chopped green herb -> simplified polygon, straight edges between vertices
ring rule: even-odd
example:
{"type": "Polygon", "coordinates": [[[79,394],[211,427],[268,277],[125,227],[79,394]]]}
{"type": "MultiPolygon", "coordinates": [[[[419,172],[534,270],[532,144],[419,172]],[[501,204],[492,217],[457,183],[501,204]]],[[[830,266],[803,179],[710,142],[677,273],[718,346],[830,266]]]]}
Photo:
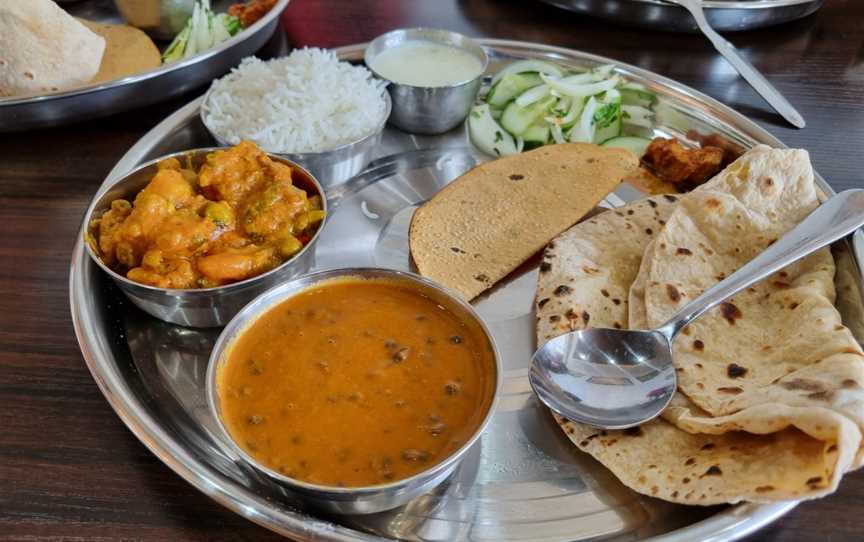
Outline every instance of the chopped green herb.
{"type": "Polygon", "coordinates": [[[620,106],[617,104],[608,104],[599,108],[595,113],[592,120],[597,127],[602,128],[609,126],[615,121],[620,111],[620,106]]]}

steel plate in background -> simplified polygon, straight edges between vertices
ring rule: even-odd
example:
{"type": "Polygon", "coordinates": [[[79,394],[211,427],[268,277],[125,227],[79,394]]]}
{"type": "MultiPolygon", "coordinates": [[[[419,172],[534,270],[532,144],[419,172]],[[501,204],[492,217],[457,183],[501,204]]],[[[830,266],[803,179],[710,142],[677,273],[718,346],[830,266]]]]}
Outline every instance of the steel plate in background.
{"type": "MultiPolygon", "coordinates": [[[[546,3],[571,11],[598,17],[617,23],[654,29],[664,31],[698,33],[699,30],[691,16],[684,8],[659,0],[540,0],[546,3]]],[[[750,30],[784,23],[808,16],[818,10],[823,5],[823,0],[704,0],[703,4],[706,18],[715,30],[728,32],[750,30]]]]}
{"type": "MultiPolygon", "coordinates": [[[[116,80],[36,97],[17,97],[0,98],[0,132],[20,131],[61,125],[77,121],[105,116],[165,101],[189,91],[203,86],[226,73],[245,57],[253,54],[268,42],[278,27],[279,18],[290,0],[279,0],[276,4],[261,20],[210,50],[187,60],[173,63],[145,72],[116,80]]],[[[62,5],[73,16],[104,23],[124,23],[111,0],[79,0],[62,5]]],[[[212,0],[211,4],[215,12],[225,11],[235,1],[231,0],[212,0]]],[[[156,42],[162,50],[168,43],[156,42]]]]}
{"type": "MultiPolygon", "coordinates": [[[[679,506],[640,495],[624,487],[611,473],[586,454],[577,451],[531,394],[526,371],[533,345],[533,301],[537,262],[529,262],[474,304],[488,324],[502,354],[504,382],[500,404],[489,428],[448,483],[396,510],[368,516],[342,517],[316,514],[217,448],[213,421],[205,404],[204,377],[209,353],[218,331],[191,330],[159,322],[136,310],[86,256],[80,238],[73,252],[70,279],[70,302],[76,333],[87,365],[114,410],[141,441],[166,464],[201,491],[245,517],[281,534],[303,540],[376,540],[382,537],[429,541],[472,540],[603,540],[724,541],[739,539],[777,519],[797,504],[793,502],[704,508],[679,506]]],[[[484,157],[471,149],[462,129],[440,136],[415,136],[387,127],[376,159],[365,172],[344,184],[327,190],[332,215],[316,247],[316,269],[358,264],[408,269],[407,230],[413,209],[484,157]]],[[[748,146],[758,143],[782,146],[773,136],[735,111],[698,92],[651,72],[619,63],[618,72],[658,93],[661,105],[655,134],[686,138],[688,131],[714,132],[748,146]]],[[[198,116],[200,98],[174,113],[135,144],[108,175],[111,180],[149,159],[172,151],[213,144],[198,116]]],[[[584,67],[614,62],[605,58],[560,48],[501,40],[481,40],[491,55],[490,74],[513,58],[544,58],[584,67]]],[[[851,326],[861,328],[861,269],[847,249],[846,285],[837,291],[850,306],[851,326]]],[[[640,195],[633,187],[623,186],[606,200],[613,207],[640,195]]],[[[361,61],[363,44],[336,49],[342,59],[361,61]]],[[[819,178],[819,187],[827,194],[832,190],[819,178]]]]}

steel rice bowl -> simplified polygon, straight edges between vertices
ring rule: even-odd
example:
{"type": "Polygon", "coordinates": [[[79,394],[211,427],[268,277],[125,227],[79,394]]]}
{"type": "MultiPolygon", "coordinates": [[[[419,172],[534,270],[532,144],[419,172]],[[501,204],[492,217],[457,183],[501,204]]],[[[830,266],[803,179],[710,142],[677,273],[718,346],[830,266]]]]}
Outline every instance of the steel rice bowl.
{"type": "Polygon", "coordinates": [[[500,355],[488,327],[469,304],[442,286],[418,275],[396,270],[373,268],[343,268],[322,271],[306,275],[275,287],[262,294],[240,311],[222,331],[211,353],[206,376],[206,392],[209,409],[220,430],[216,440],[231,457],[236,457],[264,474],[278,485],[312,505],[329,512],[344,514],[369,514],[396,508],[440,485],[455,471],[459,463],[478,440],[490,422],[498,403],[503,379],[500,355]],[[489,369],[495,371],[494,386],[491,391],[492,396],[484,416],[468,440],[459,448],[441,461],[412,476],[386,484],[360,487],[342,487],[313,484],[289,477],[260,463],[237,444],[227,428],[221,412],[217,379],[219,372],[236,340],[261,316],[279,304],[316,285],[341,278],[385,279],[406,283],[452,310],[462,319],[476,325],[487,342],[492,355],[492,365],[489,369]]]}
{"type": "Polygon", "coordinates": [[[184,160],[189,156],[194,167],[199,169],[207,154],[224,149],[216,147],[196,149],[169,154],[146,162],[128,173],[98,193],[87,210],[84,220],[86,236],[84,244],[88,255],[117,285],[130,301],[145,312],[165,322],[190,327],[222,327],[252,299],[273,286],[309,271],[314,263],[314,246],[329,218],[325,193],[316,178],[301,166],[280,156],[268,155],[274,160],[294,168],[292,180],[310,194],[320,196],[325,216],[312,238],[299,252],[278,266],[266,272],[238,282],[216,287],[196,289],[180,289],[160,288],[135,282],[118,273],[106,265],[94,250],[89,238],[92,234],[90,224],[110,207],[111,202],[119,198],[131,200],[153,179],[160,161],[170,158],[184,160]]]}
{"type": "MultiPolygon", "coordinates": [[[[304,152],[285,152],[281,149],[271,148],[265,142],[249,138],[267,152],[283,156],[300,164],[313,174],[323,185],[328,187],[345,182],[363,170],[370,163],[381,140],[384,129],[391,115],[392,107],[391,97],[386,88],[382,88],[381,96],[384,102],[383,114],[368,133],[351,141],[343,142],[335,146],[326,147],[320,150],[304,152]]],[[[218,80],[213,82],[203,97],[199,115],[202,123],[215,141],[221,146],[230,146],[240,142],[232,142],[207,120],[212,115],[211,102],[218,80]]],[[[280,119],[268,119],[269,124],[277,123],[280,119]]]]}

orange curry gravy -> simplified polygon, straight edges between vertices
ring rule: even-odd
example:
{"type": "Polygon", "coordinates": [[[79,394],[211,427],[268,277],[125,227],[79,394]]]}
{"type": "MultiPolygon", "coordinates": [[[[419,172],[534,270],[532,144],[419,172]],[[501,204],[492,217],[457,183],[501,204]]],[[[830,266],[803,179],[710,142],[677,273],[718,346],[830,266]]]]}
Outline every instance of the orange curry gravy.
{"type": "Polygon", "coordinates": [[[406,478],[439,463],[470,439],[490,408],[496,381],[494,357],[490,344],[476,323],[463,319],[409,283],[397,280],[349,278],[323,282],[272,308],[242,332],[230,348],[216,377],[221,413],[231,436],[244,450],[261,463],[292,478],[319,485],[353,487],[384,484],[406,478]]]}
{"type": "Polygon", "coordinates": [[[91,245],[106,264],[135,282],[163,288],[207,288],[243,280],[265,272],[281,264],[303,248],[314,235],[324,217],[321,198],[294,184],[292,167],[273,160],[253,143],[245,141],[231,148],[210,153],[197,173],[174,158],[159,162],[157,173],[132,202],[120,199],[113,201],[109,210],[91,224],[91,245]]]}

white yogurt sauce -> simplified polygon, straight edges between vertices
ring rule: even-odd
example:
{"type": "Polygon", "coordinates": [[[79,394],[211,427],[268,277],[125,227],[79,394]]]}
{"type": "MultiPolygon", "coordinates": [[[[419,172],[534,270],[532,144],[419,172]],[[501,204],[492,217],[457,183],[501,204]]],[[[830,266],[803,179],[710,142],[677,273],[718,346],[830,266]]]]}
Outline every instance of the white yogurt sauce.
{"type": "Polygon", "coordinates": [[[482,62],[472,53],[453,46],[426,41],[412,40],[384,50],[371,59],[371,68],[380,75],[392,82],[421,87],[437,87],[448,86],[468,81],[481,74],[482,62]]]}

